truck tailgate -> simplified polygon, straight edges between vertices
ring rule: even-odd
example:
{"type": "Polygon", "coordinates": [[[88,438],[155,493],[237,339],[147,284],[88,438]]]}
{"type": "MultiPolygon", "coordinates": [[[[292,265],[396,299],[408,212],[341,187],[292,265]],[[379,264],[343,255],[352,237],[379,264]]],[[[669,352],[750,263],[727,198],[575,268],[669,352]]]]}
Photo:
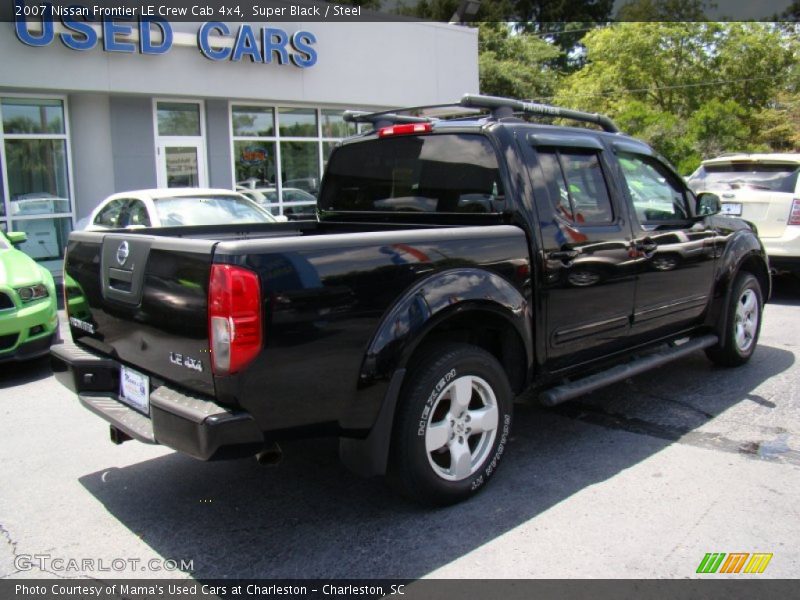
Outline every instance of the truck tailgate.
{"type": "Polygon", "coordinates": [[[70,237],[64,271],[65,294],[71,332],[74,340],[157,379],[161,378],[195,392],[210,395],[215,392],[210,360],[207,315],[209,275],[215,241],[153,236],[132,233],[74,232],[70,237]]]}

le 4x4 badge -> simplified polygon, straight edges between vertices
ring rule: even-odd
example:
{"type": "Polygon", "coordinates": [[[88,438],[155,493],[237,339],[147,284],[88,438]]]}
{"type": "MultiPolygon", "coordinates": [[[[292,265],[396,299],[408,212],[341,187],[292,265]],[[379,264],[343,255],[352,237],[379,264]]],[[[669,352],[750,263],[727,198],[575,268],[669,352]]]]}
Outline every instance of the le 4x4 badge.
{"type": "Polygon", "coordinates": [[[170,352],[169,359],[171,363],[200,372],[203,372],[203,366],[201,361],[188,356],[184,356],[182,353],[170,352]]]}

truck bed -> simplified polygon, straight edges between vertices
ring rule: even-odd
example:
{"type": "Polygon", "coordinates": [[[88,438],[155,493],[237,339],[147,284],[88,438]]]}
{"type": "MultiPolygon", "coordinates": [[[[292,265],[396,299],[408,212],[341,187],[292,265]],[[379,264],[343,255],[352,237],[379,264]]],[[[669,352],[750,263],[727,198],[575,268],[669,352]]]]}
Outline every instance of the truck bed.
{"type": "MultiPolygon", "coordinates": [[[[500,277],[522,292],[529,277],[528,245],[522,228],[506,225],[437,225],[393,223],[339,223],[295,222],[280,224],[103,232],[76,232],[70,237],[65,270],[72,336],[77,344],[144,373],[156,388],[162,383],[184,392],[212,399],[220,405],[247,409],[264,432],[315,428],[336,432],[370,427],[388,382],[381,374],[379,366],[362,364],[371,344],[395,345],[415,328],[414,314],[403,314],[388,330],[380,326],[408,290],[445,271],[452,271],[451,288],[435,290],[442,303],[458,300],[460,278],[473,271],[473,277],[500,277]],[[244,266],[258,274],[262,293],[264,324],[264,349],[244,373],[215,377],[210,366],[208,323],[209,274],[212,262],[244,266]],[[118,250],[126,243],[131,257],[124,267],[116,263],[118,250]]],[[[421,301],[412,311],[431,310],[421,301]]]]}

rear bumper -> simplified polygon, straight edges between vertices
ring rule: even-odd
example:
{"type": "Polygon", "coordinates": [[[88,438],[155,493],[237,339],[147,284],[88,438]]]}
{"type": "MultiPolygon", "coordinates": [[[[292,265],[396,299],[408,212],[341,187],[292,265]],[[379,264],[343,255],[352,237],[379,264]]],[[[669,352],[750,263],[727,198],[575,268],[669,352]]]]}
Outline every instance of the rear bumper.
{"type": "Polygon", "coordinates": [[[761,239],[767,253],[772,268],[780,271],[785,270],[800,273],[800,226],[793,226],[791,225],[786,227],[782,236],[773,238],[767,237],[762,237],[761,239]]]}
{"type": "Polygon", "coordinates": [[[252,416],[244,411],[235,411],[222,407],[211,401],[172,389],[165,385],[154,387],[150,394],[150,415],[144,415],[118,400],[120,364],[115,360],[103,357],[71,344],[60,344],[50,349],[52,367],[57,380],[77,395],[82,405],[105,420],[111,425],[136,440],[152,444],[161,444],[203,460],[214,460],[254,455],[264,447],[263,436],[252,416]]]}

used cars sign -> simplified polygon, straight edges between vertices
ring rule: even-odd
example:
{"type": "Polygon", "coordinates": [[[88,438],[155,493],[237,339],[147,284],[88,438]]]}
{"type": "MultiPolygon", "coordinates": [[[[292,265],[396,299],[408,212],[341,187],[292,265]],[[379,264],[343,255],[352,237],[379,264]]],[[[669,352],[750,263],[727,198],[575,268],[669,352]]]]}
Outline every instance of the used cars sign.
{"type": "MultiPolygon", "coordinates": [[[[15,18],[15,33],[19,41],[33,47],[49,46],[57,37],[67,48],[78,51],[93,50],[100,42],[105,52],[138,53],[148,55],[164,54],[171,49],[174,39],[172,27],[168,21],[159,16],[138,15],[138,22],[115,20],[110,16],[102,15],[99,22],[92,22],[99,17],[92,14],[87,7],[73,6],[68,8],[46,5],[28,6],[18,2],[15,18]],[[54,18],[60,19],[60,28],[54,25],[54,18]]],[[[299,30],[291,34],[283,29],[275,27],[255,28],[248,24],[242,24],[233,32],[225,22],[209,21],[201,24],[196,37],[196,43],[202,55],[210,60],[240,62],[246,57],[253,63],[292,65],[301,68],[313,67],[317,61],[316,36],[309,31],[299,30]]]]}

